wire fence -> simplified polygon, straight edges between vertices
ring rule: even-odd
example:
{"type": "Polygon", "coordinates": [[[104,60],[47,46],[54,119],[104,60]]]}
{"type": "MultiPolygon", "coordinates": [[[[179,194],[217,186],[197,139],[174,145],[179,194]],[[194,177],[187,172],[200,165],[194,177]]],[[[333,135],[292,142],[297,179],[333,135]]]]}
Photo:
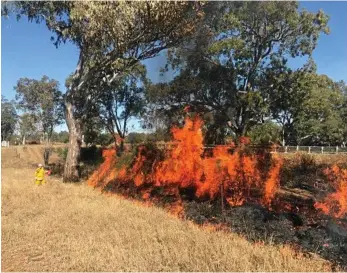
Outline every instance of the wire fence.
{"type": "Polygon", "coordinates": [[[317,154],[347,154],[347,147],[335,146],[283,146],[279,147],[275,147],[272,152],[286,153],[290,153],[303,152],[317,154]]]}
{"type": "MultiPolygon", "coordinates": [[[[335,146],[284,146],[258,145],[250,144],[252,145],[247,145],[250,149],[255,150],[266,150],[270,151],[274,153],[295,153],[300,152],[312,154],[347,154],[347,147],[335,146]]],[[[178,143],[157,143],[158,148],[173,148],[178,143]]],[[[217,146],[221,146],[233,148],[233,146],[229,145],[210,145],[203,147],[206,149],[212,149],[217,146]]]]}
{"type": "MultiPolygon", "coordinates": [[[[339,146],[285,146],[263,145],[259,145],[251,144],[246,146],[250,149],[257,151],[261,150],[265,150],[269,151],[273,153],[295,153],[299,152],[313,154],[347,154],[347,147],[339,146]]],[[[161,149],[171,149],[178,144],[174,142],[156,142],[156,146],[161,149]]],[[[217,146],[229,147],[230,149],[236,148],[231,145],[208,145],[203,147],[206,150],[210,150],[217,146]]],[[[2,144],[2,148],[9,148],[26,147],[24,146],[11,146],[7,143],[3,142],[2,144]]],[[[141,143],[132,144],[128,143],[125,143],[124,147],[129,148],[141,144],[141,143]]],[[[67,147],[67,144],[58,144],[53,146],[58,146],[67,147]]],[[[25,145],[29,147],[32,145],[25,145]]],[[[33,145],[36,146],[41,146],[39,145],[33,145]]]]}

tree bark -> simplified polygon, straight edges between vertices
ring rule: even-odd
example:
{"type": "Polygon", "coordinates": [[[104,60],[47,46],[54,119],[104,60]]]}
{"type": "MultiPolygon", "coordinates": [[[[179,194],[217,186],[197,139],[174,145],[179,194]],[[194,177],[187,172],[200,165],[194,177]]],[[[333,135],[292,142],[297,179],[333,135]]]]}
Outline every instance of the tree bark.
{"type": "Polygon", "coordinates": [[[66,158],[64,171],[63,182],[78,182],[80,178],[79,165],[80,156],[81,142],[81,125],[79,120],[75,118],[73,111],[73,106],[71,102],[65,99],[66,115],[66,120],[69,131],[69,141],[67,158],[66,158]]]}
{"type": "Polygon", "coordinates": [[[78,182],[80,178],[80,164],[79,166],[81,148],[82,140],[81,119],[76,116],[74,110],[75,105],[74,100],[74,95],[76,95],[83,84],[82,78],[82,74],[84,65],[84,59],[82,50],[81,50],[76,70],[73,76],[71,86],[70,84],[69,89],[65,95],[65,117],[67,125],[69,132],[69,140],[67,157],[65,161],[63,180],[63,182],[78,182]]]}
{"type": "Polygon", "coordinates": [[[44,164],[45,166],[49,166],[49,165],[50,149],[46,147],[44,149],[44,155],[43,153],[44,160],[44,164]]]}

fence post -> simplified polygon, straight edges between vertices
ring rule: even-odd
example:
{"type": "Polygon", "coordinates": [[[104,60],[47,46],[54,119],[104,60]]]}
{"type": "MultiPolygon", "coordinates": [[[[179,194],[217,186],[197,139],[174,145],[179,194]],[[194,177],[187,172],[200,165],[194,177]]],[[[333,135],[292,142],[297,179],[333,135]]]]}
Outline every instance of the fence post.
{"type": "Polygon", "coordinates": [[[336,146],[336,155],[338,152],[339,148],[340,147],[336,146]]]}
{"type": "Polygon", "coordinates": [[[309,145],[308,153],[312,152],[311,151],[311,147],[309,145]]]}
{"type": "Polygon", "coordinates": [[[323,155],[324,151],[324,147],[321,147],[321,152],[323,155]]]}
{"type": "Polygon", "coordinates": [[[288,146],[285,146],[285,153],[287,153],[288,146]]]}
{"type": "Polygon", "coordinates": [[[299,151],[299,146],[297,144],[296,151],[299,151]]]}

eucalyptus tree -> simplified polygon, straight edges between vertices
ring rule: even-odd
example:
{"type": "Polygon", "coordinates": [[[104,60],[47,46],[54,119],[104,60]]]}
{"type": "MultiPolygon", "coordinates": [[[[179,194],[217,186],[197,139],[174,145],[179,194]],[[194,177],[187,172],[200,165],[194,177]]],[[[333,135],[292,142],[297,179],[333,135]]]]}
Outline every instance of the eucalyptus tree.
{"type": "Polygon", "coordinates": [[[2,141],[9,140],[12,135],[13,135],[15,131],[18,118],[17,112],[15,107],[15,103],[13,101],[9,101],[3,96],[1,96],[1,139],[2,141]]]}
{"type": "Polygon", "coordinates": [[[63,112],[62,94],[59,88],[59,82],[44,75],[40,80],[25,78],[20,78],[14,88],[16,92],[16,99],[18,108],[36,117],[37,122],[46,140],[50,142],[53,132],[55,126],[61,124],[63,118],[64,110],[63,112]]]}
{"type": "Polygon", "coordinates": [[[329,33],[328,22],[328,16],[322,11],[314,13],[303,10],[299,10],[297,2],[270,1],[246,2],[210,2],[204,6],[206,15],[204,20],[198,27],[199,32],[192,38],[186,39],[180,45],[169,52],[168,57],[169,61],[167,67],[179,71],[179,75],[170,83],[158,85],[149,89],[148,96],[151,102],[159,109],[166,110],[168,105],[173,105],[172,109],[183,109],[184,105],[190,104],[204,113],[210,113],[214,116],[212,129],[223,128],[231,130],[237,137],[245,135],[254,124],[263,122],[271,116],[269,108],[269,96],[268,91],[273,83],[266,80],[268,74],[277,70],[275,75],[280,76],[282,72],[279,67],[287,68],[287,60],[291,58],[307,56],[309,61],[313,61],[311,57],[321,33],[329,33]]]}
{"type": "Polygon", "coordinates": [[[94,91],[98,92],[98,86],[106,83],[111,85],[126,70],[137,64],[142,60],[154,57],[162,50],[177,44],[181,39],[194,31],[196,23],[202,16],[199,2],[142,1],[19,1],[17,2],[9,2],[3,5],[2,13],[6,15],[13,11],[19,17],[24,15],[31,21],[38,23],[45,23],[47,27],[53,34],[52,40],[57,47],[63,42],[71,42],[76,45],[79,50],[78,62],[65,95],[66,120],[69,131],[69,148],[64,171],[64,181],[79,181],[79,163],[81,139],[81,127],[95,96],[94,91]]]}
{"type": "Polygon", "coordinates": [[[96,108],[98,112],[100,120],[104,126],[113,137],[116,146],[120,146],[122,151],[124,140],[128,131],[129,119],[139,117],[144,113],[145,107],[145,100],[144,87],[147,83],[146,70],[143,65],[140,64],[133,67],[132,70],[126,73],[109,85],[104,85],[102,89],[98,92],[96,108]]]}

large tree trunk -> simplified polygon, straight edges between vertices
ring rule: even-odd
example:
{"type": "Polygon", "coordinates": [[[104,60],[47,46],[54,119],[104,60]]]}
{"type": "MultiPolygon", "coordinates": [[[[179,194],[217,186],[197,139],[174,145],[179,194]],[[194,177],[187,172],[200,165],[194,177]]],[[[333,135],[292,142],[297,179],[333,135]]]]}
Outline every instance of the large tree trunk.
{"type": "Polygon", "coordinates": [[[80,178],[80,168],[79,164],[82,140],[81,123],[81,119],[77,118],[75,115],[74,109],[75,105],[74,100],[74,96],[79,92],[79,88],[81,88],[81,80],[83,69],[84,59],[83,54],[81,49],[78,63],[75,72],[73,76],[71,86],[70,84],[69,89],[65,95],[65,116],[66,122],[69,132],[69,140],[67,157],[65,163],[64,169],[63,182],[78,182],[80,178]]]}
{"type": "Polygon", "coordinates": [[[69,139],[68,152],[65,164],[63,180],[65,182],[78,182],[80,178],[79,165],[80,156],[81,142],[81,125],[79,120],[74,117],[73,108],[72,103],[67,100],[65,101],[66,113],[66,120],[69,131],[69,139]]]}
{"type": "Polygon", "coordinates": [[[113,137],[116,151],[117,156],[121,156],[124,151],[124,138],[122,137],[118,137],[120,136],[113,132],[110,133],[114,136],[113,137]]]}
{"type": "Polygon", "coordinates": [[[49,163],[50,151],[51,153],[50,148],[46,147],[45,146],[43,155],[44,159],[44,164],[45,166],[49,166],[49,163]]]}

